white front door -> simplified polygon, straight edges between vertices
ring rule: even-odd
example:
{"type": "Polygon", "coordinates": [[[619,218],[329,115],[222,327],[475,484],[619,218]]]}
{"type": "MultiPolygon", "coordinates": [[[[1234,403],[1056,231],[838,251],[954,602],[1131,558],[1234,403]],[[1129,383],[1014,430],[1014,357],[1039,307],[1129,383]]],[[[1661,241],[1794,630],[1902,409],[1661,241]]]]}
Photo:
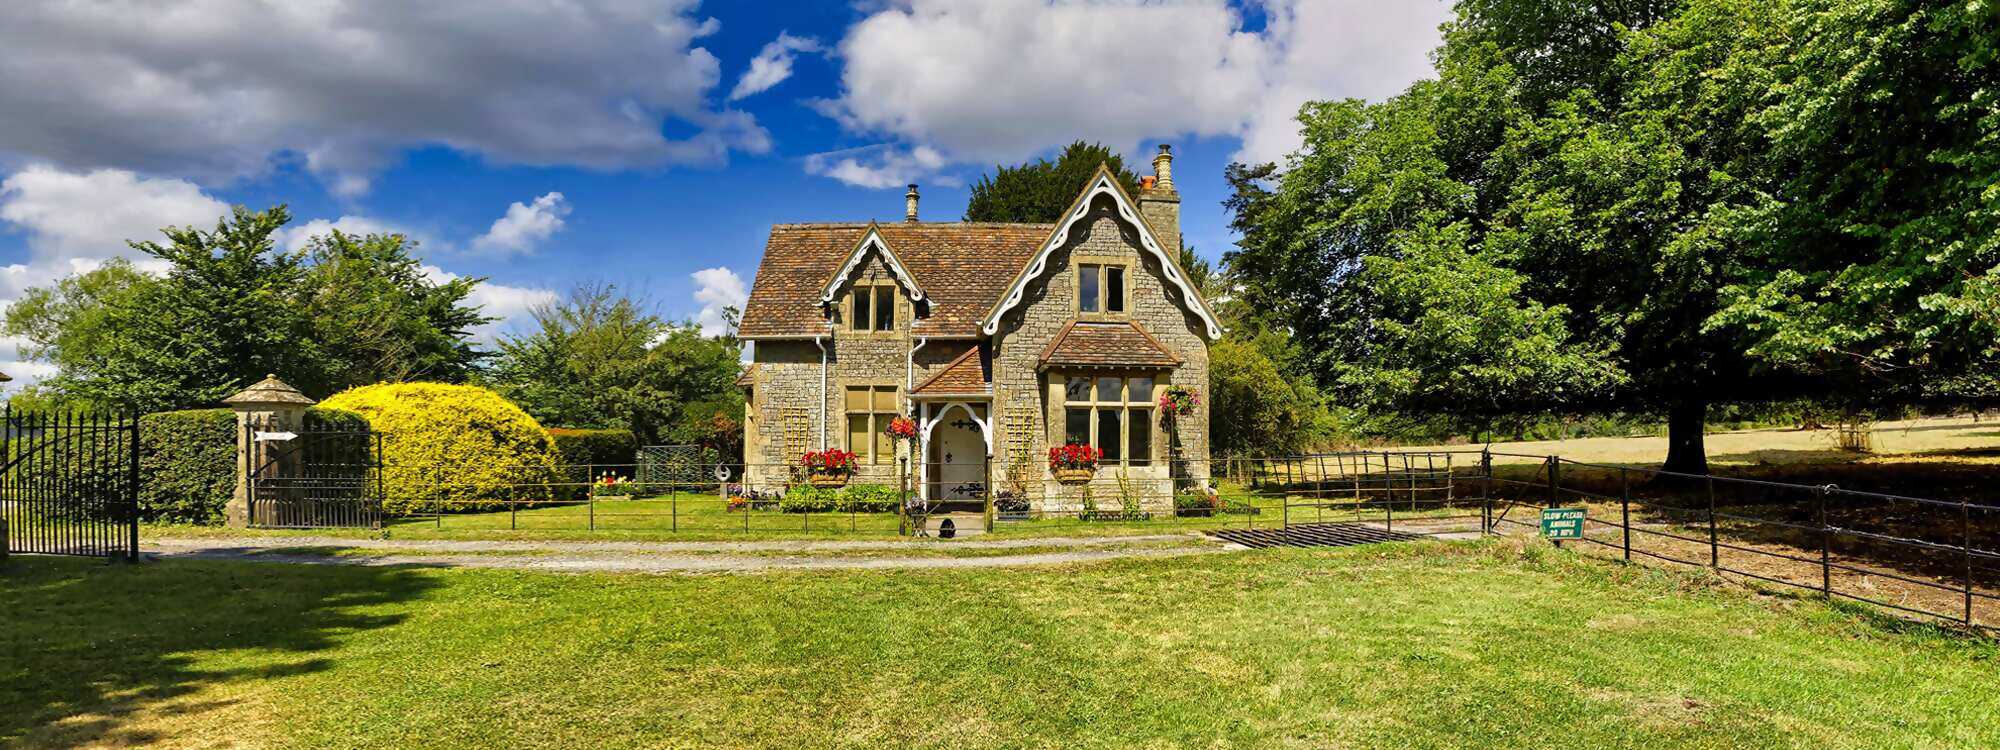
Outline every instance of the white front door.
{"type": "Polygon", "coordinates": [[[977,499],[983,497],[986,477],[984,442],[978,427],[962,410],[955,409],[933,430],[932,441],[933,498],[944,500],[977,499]]]}

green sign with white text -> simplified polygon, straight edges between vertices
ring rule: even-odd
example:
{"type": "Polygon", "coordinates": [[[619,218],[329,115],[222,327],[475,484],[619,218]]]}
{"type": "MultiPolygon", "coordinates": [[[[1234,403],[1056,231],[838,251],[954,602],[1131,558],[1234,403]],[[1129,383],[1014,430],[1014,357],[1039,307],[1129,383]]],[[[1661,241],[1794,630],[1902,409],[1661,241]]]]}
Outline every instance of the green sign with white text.
{"type": "Polygon", "coordinates": [[[1550,539],[1581,539],[1583,535],[1586,511],[1580,508],[1554,508],[1541,510],[1541,528],[1543,536],[1550,539]]]}

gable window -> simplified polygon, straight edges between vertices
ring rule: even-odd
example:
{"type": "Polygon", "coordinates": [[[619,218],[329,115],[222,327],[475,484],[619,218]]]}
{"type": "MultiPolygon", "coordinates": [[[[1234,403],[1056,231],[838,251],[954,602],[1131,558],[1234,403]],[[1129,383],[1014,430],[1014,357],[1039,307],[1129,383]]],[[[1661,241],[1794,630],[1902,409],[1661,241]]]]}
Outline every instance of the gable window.
{"type": "Polygon", "coordinates": [[[861,331],[894,331],[896,307],[895,300],[897,288],[892,285],[855,285],[851,292],[849,323],[852,330],[861,331]]]}
{"type": "Polygon", "coordinates": [[[854,452],[863,464],[885,464],[894,461],[893,440],[885,433],[890,420],[897,415],[897,388],[892,385],[880,386],[849,386],[846,390],[847,450],[854,452]]]}
{"type": "Polygon", "coordinates": [[[1103,465],[1146,466],[1151,463],[1152,449],[1154,378],[1149,375],[1116,376],[1112,375],[1072,375],[1065,379],[1064,442],[1088,445],[1101,449],[1103,465]]]}
{"type": "Polygon", "coordinates": [[[1125,267],[1121,265],[1085,263],[1078,266],[1078,311],[1084,313],[1123,313],[1125,309],[1125,267]]]}

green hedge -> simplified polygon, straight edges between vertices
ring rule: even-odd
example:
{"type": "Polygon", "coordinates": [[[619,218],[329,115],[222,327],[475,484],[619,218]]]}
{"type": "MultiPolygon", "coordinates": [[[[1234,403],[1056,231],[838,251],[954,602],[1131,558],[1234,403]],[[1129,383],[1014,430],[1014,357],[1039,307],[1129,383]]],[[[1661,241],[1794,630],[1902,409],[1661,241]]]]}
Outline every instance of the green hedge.
{"type": "Polygon", "coordinates": [[[547,431],[554,443],[558,463],[571,481],[592,481],[603,476],[607,471],[621,477],[632,478],[638,445],[637,436],[629,429],[597,429],[551,428],[547,431]]]}
{"type": "Polygon", "coordinates": [[[355,387],[324,400],[324,406],[360,412],[383,440],[384,510],[392,514],[477,512],[507,508],[512,503],[534,503],[568,498],[561,492],[553,441],[538,421],[496,392],[476,386],[436,383],[397,383],[355,387]]]}
{"type": "Polygon", "coordinates": [[[850,512],[871,513],[890,513],[896,511],[898,490],[894,487],[879,485],[853,485],[835,489],[821,488],[808,485],[790,487],[780,501],[779,510],[789,513],[846,513],[850,512]]]}

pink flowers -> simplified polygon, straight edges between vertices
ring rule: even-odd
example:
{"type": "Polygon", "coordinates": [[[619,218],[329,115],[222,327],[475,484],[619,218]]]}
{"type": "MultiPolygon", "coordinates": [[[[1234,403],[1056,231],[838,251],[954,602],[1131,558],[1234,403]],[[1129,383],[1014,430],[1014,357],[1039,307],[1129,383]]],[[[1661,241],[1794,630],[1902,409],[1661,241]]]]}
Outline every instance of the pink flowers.
{"type": "Polygon", "coordinates": [[[1167,416],[1171,416],[1191,412],[1200,405],[1201,401],[1199,393],[1193,389],[1185,386],[1170,386],[1163,391],[1159,399],[1159,406],[1167,416]]]}

